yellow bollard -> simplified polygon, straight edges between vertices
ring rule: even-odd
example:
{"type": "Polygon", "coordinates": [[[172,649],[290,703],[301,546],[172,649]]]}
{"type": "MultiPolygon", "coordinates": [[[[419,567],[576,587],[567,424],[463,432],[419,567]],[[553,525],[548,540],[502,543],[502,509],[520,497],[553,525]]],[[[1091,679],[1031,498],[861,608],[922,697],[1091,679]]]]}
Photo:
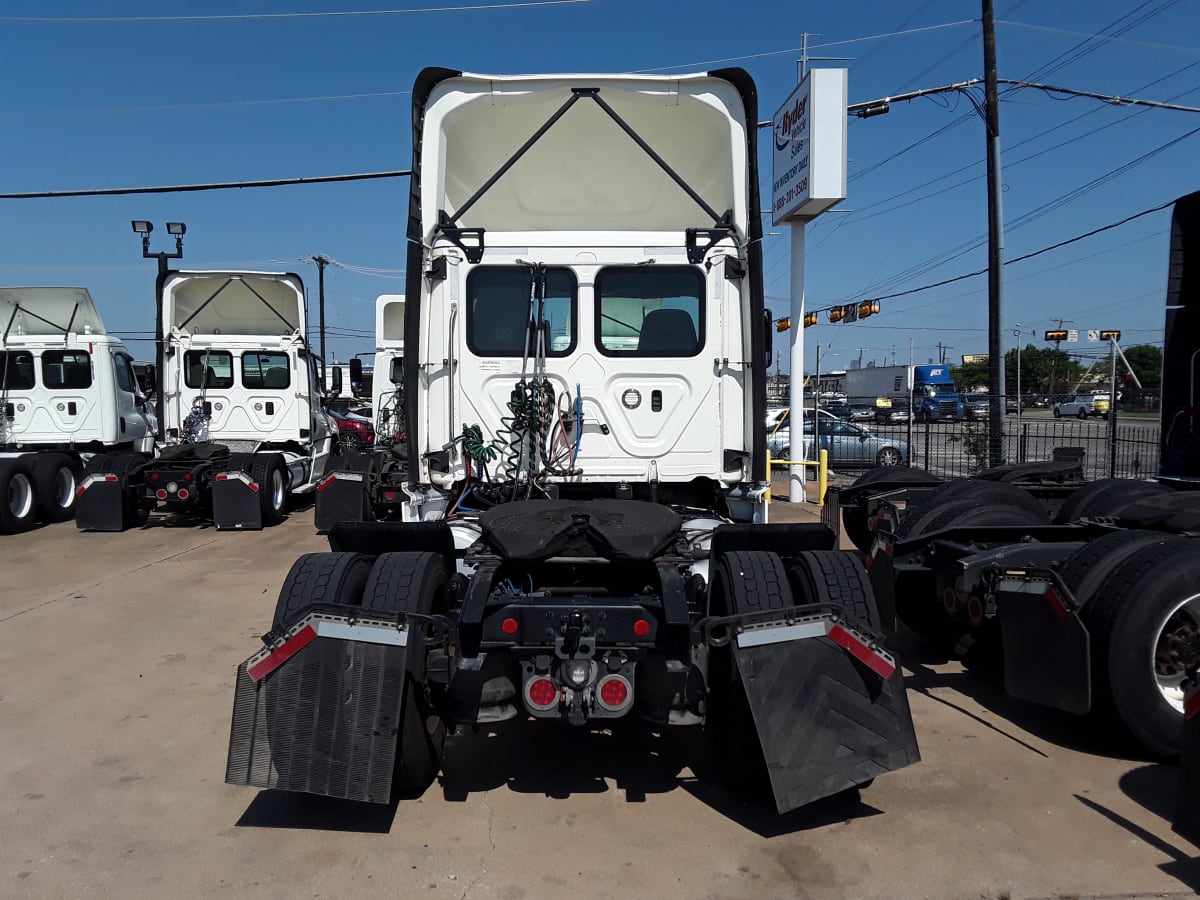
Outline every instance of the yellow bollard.
{"type": "Polygon", "coordinates": [[[771,490],[772,476],[772,463],[771,452],[768,448],[766,456],[766,467],[768,486],[765,495],[766,502],[770,503],[772,500],[771,490]]]}
{"type": "Polygon", "coordinates": [[[819,451],[818,464],[818,500],[817,505],[822,508],[825,504],[824,500],[827,488],[828,458],[828,449],[822,449],[819,451]]]}

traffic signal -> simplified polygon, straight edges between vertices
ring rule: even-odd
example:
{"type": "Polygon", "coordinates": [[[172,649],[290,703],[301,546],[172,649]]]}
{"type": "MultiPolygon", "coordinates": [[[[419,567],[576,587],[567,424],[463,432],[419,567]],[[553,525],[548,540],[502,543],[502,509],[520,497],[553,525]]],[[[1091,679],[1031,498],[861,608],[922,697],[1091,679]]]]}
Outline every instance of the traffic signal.
{"type": "Polygon", "coordinates": [[[842,321],[844,317],[844,312],[843,308],[839,306],[840,307],[835,307],[829,310],[829,321],[832,323],[838,323],[842,321]]]}
{"type": "Polygon", "coordinates": [[[775,325],[777,332],[784,332],[790,329],[791,325],[791,321],[790,317],[785,317],[775,320],[775,325]]]}
{"type": "Polygon", "coordinates": [[[1110,340],[1120,342],[1121,332],[1118,330],[1101,330],[1099,333],[1099,337],[1101,341],[1108,341],[1110,340]]]}
{"type": "Polygon", "coordinates": [[[1048,342],[1052,341],[1057,342],[1066,341],[1068,337],[1068,332],[1065,330],[1046,330],[1044,339],[1048,342]]]}
{"type": "Polygon", "coordinates": [[[859,304],[858,309],[858,317],[861,319],[880,312],[880,302],[877,300],[873,301],[865,301],[859,304]]]}
{"type": "Polygon", "coordinates": [[[818,316],[816,312],[810,312],[805,314],[804,319],[804,327],[806,328],[818,324],[818,316]]]}

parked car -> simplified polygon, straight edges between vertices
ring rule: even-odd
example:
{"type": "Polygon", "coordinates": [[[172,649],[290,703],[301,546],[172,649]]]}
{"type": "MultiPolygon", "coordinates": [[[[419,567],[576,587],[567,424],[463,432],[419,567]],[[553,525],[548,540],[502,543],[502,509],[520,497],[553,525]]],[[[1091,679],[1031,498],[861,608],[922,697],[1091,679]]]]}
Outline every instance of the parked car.
{"type": "MultiPolygon", "coordinates": [[[[816,449],[827,449],[829,466],[836,469],[871,468],[877,466],[899,465],[907,461],[908,451],[906,443],[889,435],[881,435],[821,410],[818,414],[819,427],[818,446],[814,448],[814,423],[810,412],[804,421],[805,457],[813,460],[816,456],[816,449]]],[[[790,458],[790,432],[786,425],[768,437],[768,447],[773,457],[784,459],[790,458]]]]}
{"type": "MultiPolygon", "coordinates": [[[[962,395],[962,400],[964,412],[964,418],[974,420],[984,420],[988,418],[990,405],[990,395],[985,392],[975,392],[962,395]]],[[[1005,396],[1004,414],[1016,414],[1018,410],[1018,402],[1016,397],[1005,396]]]]}
{"type": "Polygon", "coordinates": [[[851,404],[849,418],[850,421],[873,421],[875,416],[875,406],[872,404],[859,403],[861,404],[851,404]]]}
{"type": "Polygon", "coordinates": [[[375,441],[375,432],[372,422],[367,418],[350,413],[326,409],[327,414],[337,425],[339,437],[339,445],[341,449],[355,449],[362,446],[372,446],[375,441]]]}
{"type": "Polygon", "coordinates": [[[1073,416],[1084,420],[1090,416],[1101,417],[1107,417],[1109,403],[1107,395],[1081,394],[1075,395],[1069,395],[1054,405],[1053,414],[1057,419],[1066,416],[1073,416]]]}
{"type": "Polygon", "coordinates": [[[852,407],[848,400],[839,398],[823,400],[819,404],[819,408],[836,417],[843,419],[850,419],[852,412],[852,407]]]}
{"type": "Polygon", "coordinates": [[[889,405],[878,404],[874,407],[873,414],[875,423],[881,425],[903,424],[908,422],[911,417],[911,408],[906,400],[891,400],[889,405]]]}

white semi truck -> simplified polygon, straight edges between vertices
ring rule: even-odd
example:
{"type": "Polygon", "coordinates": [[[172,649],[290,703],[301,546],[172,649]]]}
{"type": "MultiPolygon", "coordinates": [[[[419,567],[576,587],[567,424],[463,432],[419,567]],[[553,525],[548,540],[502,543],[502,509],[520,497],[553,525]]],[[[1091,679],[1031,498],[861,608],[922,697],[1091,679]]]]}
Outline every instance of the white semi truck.
{"type": "Polygon", "coordinates": [[[313,491],[322,476],[334,437],[321,406],[320,363],[307,346],[304,289],[298,275],[276,273],[171,271],[159,276],[157,394],[159,428],[154,458],[130,453],[108,453],[92,458],[80,488],[76,520],[79,529],[113,531],[144,523],[153,509],[210,516],[218,529],[255,529],[281,522],[288,496],[313,491]]]}
{"type": "Polygon", "coordinates": [[[0,287],[0,434],[0,534],[25,531],[38,521],[55,522],[68,520],[74,513],[76,494],[86,460],[99,453],[147,451],[153,446],[155,423],[134,374],[132,357],[122,341],[108,334],[88,290],[81,287],[0,287]]]}
{"type": "Polygon", "coordinates": [[[853,557],[833,551],[831,530],[819,524],[767,524],[765,389],[771,329],[763,301],[755,87],[741,69],[682,76],[578,75],[486,76],[429,68],[416,80],[402,375],[407,465],[401,507],[392,521],[338,521],[330,529],[331,552],[302,555],[285,580],[264,644],[238,670],[226,779],[233,783],[378,802],[428,789],[440,767],[445,730],[519,719],[531,730],[560,723],[602,729],[627,716],[707,732],[722,772],[750,789],[762,787],[780,812],[866,783],[919,758],[898,661],[878,635],[879,621],[866,573],[853,557]]]}
{"type": "Polygon", "coordinates": [[[409,499],[406,491],[408,458],[403,385],[404,334],[404,295],[379,295],[376,306],[376,346],[372,392],[375,432],[374,445],[342,450],[330,460],[316,495],[315,525],[324,534],[337,522],[381,519],[398,514],[409,499]]]}

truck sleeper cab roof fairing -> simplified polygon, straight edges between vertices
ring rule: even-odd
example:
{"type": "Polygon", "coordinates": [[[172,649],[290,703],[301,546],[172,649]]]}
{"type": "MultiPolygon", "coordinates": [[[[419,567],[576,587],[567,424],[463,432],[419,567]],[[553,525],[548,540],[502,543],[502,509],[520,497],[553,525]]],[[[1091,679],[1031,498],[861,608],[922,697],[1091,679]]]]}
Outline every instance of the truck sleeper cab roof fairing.
{"type": "MultiPolygon", "coordinates": [[[[413,155],[408,232],[405,332],[420,333],[426,250],[440,233],[458,245],[470,261],[482,254],[485,232],[587,232],[596,236],[674,232],[686,239],[691,262],[702,261],[706,249],[725,235],[739,243],[747,261],[749,321],[762,320],[761,225],[757,168],[757,98],[752,79],[741,68],[678,76],[600,75],[541,75],[487,76],[431,67],[419,75],[413,90],[413,155]],[[441,160],[431,171],[423,171],[422,158],[441,160]],[[572,99],[594,92],[596,97],[572,104],[572,99]]],[[[416,390],[406,392],[410,479],[414,485],[420,471],[416,390]]],[[[766,480],[765,438],[754,434],[751,478],[766,480]]],[[[756,421],[765,414],[765,382],[755,377],[749,391],[756,421]]],[[[417,385],[420,365],[417,353],[405,356],[405,383],[417,385]]],[[[750,338],[752,359],[763,359],[766,336],[753,327],[750,338]]]]}

